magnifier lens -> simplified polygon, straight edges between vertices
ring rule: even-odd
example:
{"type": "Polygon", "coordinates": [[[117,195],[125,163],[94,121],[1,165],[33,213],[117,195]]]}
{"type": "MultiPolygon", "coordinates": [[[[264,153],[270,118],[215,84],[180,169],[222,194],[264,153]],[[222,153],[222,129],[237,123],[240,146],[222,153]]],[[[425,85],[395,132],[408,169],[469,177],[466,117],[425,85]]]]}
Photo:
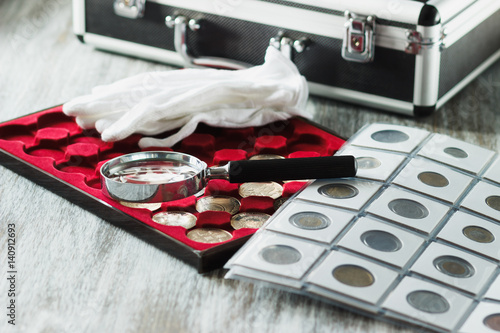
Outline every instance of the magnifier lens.
{"type": "Polygon", "coordinates": [[[182,181],[190,178],[199,173],[201,169],[187,163],[175,161],[145,161],[141,162],[138,162],[137,165],[130,165],[120,170],[111,173],[110,179],[124,183],[147,184],[162,184],[182,181]]]}

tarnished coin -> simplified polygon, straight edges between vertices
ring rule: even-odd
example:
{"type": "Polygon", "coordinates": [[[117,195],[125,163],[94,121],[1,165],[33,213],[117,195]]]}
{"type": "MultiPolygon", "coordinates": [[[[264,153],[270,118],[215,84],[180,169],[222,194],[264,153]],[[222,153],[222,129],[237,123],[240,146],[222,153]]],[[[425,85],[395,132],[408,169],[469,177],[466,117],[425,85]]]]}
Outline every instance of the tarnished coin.
{"type": "Polygon", "coordinates": [[[336,199],[347,199],[355,197],[359,192],[359,190],[353,186],[347,184],[337,183],[332,184],[328,184],[323,186],[318,189],[318,192],[324,196],[336,199]]]}
{"type": "Polygon", "coordinates": [[[468,156],[468,154],[463,150],[459,148],[453,147],[448,147],[443,150],[446,154],[447,154],[456,158],[467,158],[468,156]]]}
{"type": "Polygon", "coordinates": [[[152,211],[155,211],[161,208],[161,203],[139,203],[123,201],[120,201],[120,204],[127,207],[132,208],[139,208],[148,209],[152,211]]]}
{"type": "Polygon", "coordinates": [[[444,176],[438,173],[432,172],[422,172],[417,176],[420,181],[425,184],[434,187],[445,187],[449,185],[449,183],[448,179],[444,176]]]}
{"type": "Polygon", "coordinates": [[[431,291],[422,290],[414,291],[407,295],[407,302],[413,307],[418,310],[429,313],[443,313],[449,310],[450,306],[447,300],[442,296],[436,293],[431,291]]]}
{"type": "Polygon", "coordinates": [[[271,216],[269,214],[261,213],[243,212],[245,213],[240,213],[233,216],[231,220],[231,225],[234,229],[249,228],[257,229],[261,227],[271,216]]]}
{"type": "Polygon", "coordinates": [[[358,168],[359,169],[373,169],[378,168],[381,164],[381,162],[377,159],[373,157],[357,157],[356,160],[358,168]]]}
{"type": "Polygon", "coordinates": [[[360,237],[361,241],[367,246],[373,249],[384,252],[393,252],[397,251],[401,249],[402,245],[401,241],[395,236],[391,233],[379,230],[371,230],[363,233],[360,237]]]}
{"type": "Polygon", "coordinates": [[[199,228],[191,230],[187,233],[187,237],[191,240],[201,243],[206,243],[210,244],[223,242],[232,239],[232,234],[227,231],[221,229],[215,228],[199,228]]]}
{"type": "Polygon", "coordinates": [[[259,154],[258,155],[254,155],[248,159],[251,160],[265,160],[280,159],[284,159],[284,157],[279,155],[273,154],[259,154]]]}
{"type": "Polygon", "coordinates": [[[152,218],[153,221],[160,224],[170,226],[180,226],[189,229],[193,228],[196,224],[196,220],[197,220],[196,216],[192,214],[187,212],[177,211],[172,211],[170,212],[162,212],[155,214],[152,218]]]}
{"type": "Polygon", "coordinates": [[[471,277],[475,272],[474,268],[470,263],[463,259],[458,257],[452,256],[441,256],[432,261],[436,269],[441,272],[452,277],[465,278],[471,277]]]}
{"type": "Polygon", "coordinates": [[[500,196],[489,196],[486,200],[487,205],[494,209],[498,211],[500,211],[500,196]]]}
{"type": "Polygon", "coordinates": [[[406,199],[395,199],[388,204],[389,209],[396,214],[403,217],[413,219],[422,219],[428,216],[429,212],[427,208],[423,205],[418,202],[412,200],[406,199]]]}
{"type": "Polygon", "coordinates": [[[236,214],[239,210],[240,206],[240,202],[233,197],[227,196],[207,196],[198,200],[196,204],[196,209],[198,212],[213,211],[221,211],[230,213],[232,215],[236,214]]]}
{"type": "Polygon", "coordinates": [[[496,331],[500,332],[500,313],[494,313],[496,314],[492,314],[486,317],[483,322],[485,326],[495,331],[496,331]]]}
{"type": "Polygon", "coordinates": [[[282,194],[283,188],[280,184],[273,182],[247,182],[249,183],[244,183],[240,185],[239,189],[239,193],[241,197],[257,196],[270,197],[274,199],[279,198],[282,194]]]}
{"type": "Polygon", "coordinates": [[[372,285],[375,281],[374,277],[371,272],[364,268],[360,266],[354,265],[342,265],[334,269],[332,273],[334,278],[338,281],[344,284],[355,287],[366,287],[372,285]]]}
{"type": "Polygon", "coordinates": [[[465,236],[470,239],[477,242],[482,243],[490,243],[494,241],[495,239],[494,235],[488,230],[484,228],[477,226],[466,226],[462,231],[465,236]]]}
{"type": "Polygon", "coordinates": [[[329,218],[322,214],[315,212],[302,212],[292,215],[289,219],[290,223],[295,227],[307,230],[318,230],[323,229],[329,226],[331,222],[329,218]]]}
{"type": "Polygon", "coordinates": [[[285,245],[272,245],[262,249],[259,253],[260,257],[267,262],[274,264],[283,265],[292,264],[298,262],[302,257],[301,253],[293,247],[285,245]]]}
{"type": "Polygon", "coordinates": [[[406,141],[410,138],[409,137],[406,133],[396,130],[384,130],[373,133],[371,136],[372,139],[378,142],[387,143],[397,143],[406,141]]]}

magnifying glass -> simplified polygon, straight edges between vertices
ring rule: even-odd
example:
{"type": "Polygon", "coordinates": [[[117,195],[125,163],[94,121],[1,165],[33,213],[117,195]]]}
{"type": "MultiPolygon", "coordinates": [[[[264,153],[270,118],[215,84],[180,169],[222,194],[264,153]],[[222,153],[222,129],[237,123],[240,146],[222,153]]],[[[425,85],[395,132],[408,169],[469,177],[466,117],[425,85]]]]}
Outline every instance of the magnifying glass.
{"type": "Polygon", "coordinates": [[[103,164],[100,171],[102,190],[107,197],[115,200],[132,202],[151,203],[165,202],[182,199],[198,193],[204,189],[210,179],[225,179],[232,183],[296,180],[350,177],[355,176],[357,169],[356,159],[352,156],[338,156],[266,160],[252,160],[232,161],[223,166],[212,167],[208,168],[206,163],[190,155],[176,152],[154,151],[132,153],[117,157],[103,164]]]}

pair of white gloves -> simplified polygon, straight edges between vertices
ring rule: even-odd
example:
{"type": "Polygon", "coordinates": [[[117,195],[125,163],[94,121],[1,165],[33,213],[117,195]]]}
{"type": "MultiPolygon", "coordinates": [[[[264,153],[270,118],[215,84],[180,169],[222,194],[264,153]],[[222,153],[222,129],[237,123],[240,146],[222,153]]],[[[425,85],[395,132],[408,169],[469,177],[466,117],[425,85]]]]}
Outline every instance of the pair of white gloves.
{"type": "Polygon", "coordinates": [[[155,147],[170,147],[194,132],[199,122],[213,126],[235,128],[264,125],[279,120],[285,120],[295,115],[311,118],[304,108],[309,95],[306,80],[298,71],[295,65],[278,50],[270,46],[266,52],[264,64],[247,69],[235,71],[215,69],[186,69],[146,73],[127,78],[108,85],[95,87],[90,95],[79,97],[63,105],[63,113],[76,117],[77,124],[84,129],[96,128],[104,141],[118,141],[136,133],[148,136],[179,128],[178,132],[164,139],[144,137],[139,141],[140,148],[155,147]]]}

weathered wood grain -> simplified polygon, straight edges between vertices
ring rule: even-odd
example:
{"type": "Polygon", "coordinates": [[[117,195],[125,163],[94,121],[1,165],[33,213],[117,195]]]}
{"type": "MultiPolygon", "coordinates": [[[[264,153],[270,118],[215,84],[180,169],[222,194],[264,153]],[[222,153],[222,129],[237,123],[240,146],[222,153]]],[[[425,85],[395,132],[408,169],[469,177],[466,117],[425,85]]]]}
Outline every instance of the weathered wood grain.
{"type": "MultiPolygon", "coordinates": [[[[318,332],[415,332],[360,316],[314,300],[258,285],[224,280],[221,270],[202,276],[190,267],[98,218],[93,214],[78,207],[0,166],[0,310],[0,332],[318,332]],[[7,324],[6,227],[7,223],[15,223],[17,232],[17,315],[15,328],[7,324]]],[[[0,0],[0,122],[55,105],[89,92],[93,86],[108,83],[140,72],[167,69],[167,66],[101,52],[79,43],[71,31],[71,4],[69,0],[30,1],[26,0],[0,0]]],[[[500,149],[500,64],[496,63],[443,108],[429,118],[419,119],[407,118],[319,98],[311,98],[308,107],[315,113],[315,120],[348,138],[365,124],[377,121],[423,127],[496,150],[500,149]]]]}

